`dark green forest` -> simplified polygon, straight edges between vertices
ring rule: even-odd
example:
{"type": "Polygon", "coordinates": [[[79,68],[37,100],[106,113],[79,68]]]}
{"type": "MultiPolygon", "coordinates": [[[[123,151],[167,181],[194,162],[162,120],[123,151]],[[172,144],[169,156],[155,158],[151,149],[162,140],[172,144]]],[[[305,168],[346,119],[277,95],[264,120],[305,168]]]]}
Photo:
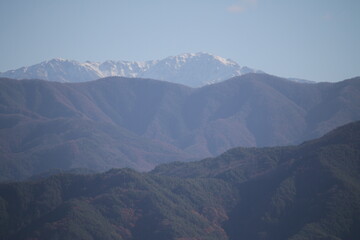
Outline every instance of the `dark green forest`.
{"type": "Polygon", "coordinates": [[[360,234],[360,122],[354,122],[339,128],[318,139],[295,146],[267,148],[234,148],[217,157],[189,163],[178,162],[161,165],[146,174],[129,169],[115,169],[102,173],[94,174],[83,171],[72,173],[60,172],[54,175],[37,177],[27,181],[2,183],[0,187],[0,239],[45,239],[49,240],[72,239],[152,239],[163,240],[174,239],[183,240],[187,239],[272,240],[290,239],[294,240],[307,239],[322,240],[357,239],[360,234]]]}

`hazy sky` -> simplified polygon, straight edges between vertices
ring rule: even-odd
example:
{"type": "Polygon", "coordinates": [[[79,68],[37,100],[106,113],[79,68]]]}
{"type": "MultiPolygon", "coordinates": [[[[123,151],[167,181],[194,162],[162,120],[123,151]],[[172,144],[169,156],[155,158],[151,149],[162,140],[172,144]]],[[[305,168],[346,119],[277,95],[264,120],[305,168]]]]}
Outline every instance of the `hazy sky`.
{"type": "Polygon", "coordinates": [[[284,77],[295,77],[318,81],[337,81],[360,75],[360,0],[97,0],[0,0],[0,72],[58,57],[82,61],[127,60],[145,60],[158,59],[187,52],[207,52],[237,61],[240,65],[244,65],[262,70],[268,73],[284,77]]]}

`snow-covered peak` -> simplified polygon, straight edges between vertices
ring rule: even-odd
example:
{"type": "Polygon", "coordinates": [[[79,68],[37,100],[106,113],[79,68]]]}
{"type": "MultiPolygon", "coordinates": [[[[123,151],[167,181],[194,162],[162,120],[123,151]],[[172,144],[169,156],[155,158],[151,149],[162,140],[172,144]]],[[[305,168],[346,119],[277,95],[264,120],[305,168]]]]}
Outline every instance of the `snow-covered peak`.
{"type": "Polygon", "coordinates": [[[144,61],[118,61],[110,60],[102,62],[90,62],[92,61],[81,62],[60,58],[56,58],[31,66],[5,72],[0,74],[0,76],[18,79],[35,78],[43,79],[52,81],[69,82],[77,82],[88,81],[110,76],[139,77],[156,79],[179,83],[193,87],[197,87],[221,81],[235,76],[257,71],[250,68],[239,66],[235,61],[207,53],[201,52],[196,53],[185,53],[175,56],[171,56],[160,60],[144,61]]]}
{"type": "Polygon", "coordinates": [[[198,52],[196,53],[186,53],[175,56],[173,56],[163,59],[165,60],[169,60],[173,59],[179,61],[185,62],[190,60],[207,61],[215,60],[225,65],[238,65],[235,61],[218,56],[209,53],[203,52],[198,52]]]}
{"type": "Polygon", "coordinates": [[[218,56],[214,56],[214,58],[225,65],[238,65],[237,63],[229,59],[226,59],[222,57],[218,56]]]}
{"type": "Polygon", "coordinates": [[[241,74],[241,67],[234,61],[217,56],[207,53],[200,52],[198,53],[186,53],[175,56],[168,57],[159,61],[141,75],[139,76],[169,81],[178,83],[194,87],[197,87],[218,82],[241,74]]]}
{"type": "Polygon", "coordinates": [[[44,62],[62,62],[71,61],[63,58],[54,58],[52,59],[44,62]]]}
{"type": "Polygon", "coordinates": [[[40,65],[59,65],[67,63],[68,64],[79,64],[79,62],[72,60],[70,60],[62,58],[52,58],[54,59],[47,60],[40,63],[40,65]]]}

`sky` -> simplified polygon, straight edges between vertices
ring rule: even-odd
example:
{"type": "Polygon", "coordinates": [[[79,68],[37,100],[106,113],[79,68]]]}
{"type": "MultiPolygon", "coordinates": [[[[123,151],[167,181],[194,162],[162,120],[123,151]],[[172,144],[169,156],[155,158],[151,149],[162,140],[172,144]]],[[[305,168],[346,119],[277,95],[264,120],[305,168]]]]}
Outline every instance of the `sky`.
{"type": "Polygon", "coordinates": [[[360,0],[181,0],[0,0],[0,72],[34,64],[54,58],[62,58],[80,61],[128,60],[135,61],[153,60],[190,52],[205,52],[234,60],[241,65],[261,70],[273,75],[284,77],[293,77],[316,81],[324,81],[335,82],[360,75],[360,0]]]}

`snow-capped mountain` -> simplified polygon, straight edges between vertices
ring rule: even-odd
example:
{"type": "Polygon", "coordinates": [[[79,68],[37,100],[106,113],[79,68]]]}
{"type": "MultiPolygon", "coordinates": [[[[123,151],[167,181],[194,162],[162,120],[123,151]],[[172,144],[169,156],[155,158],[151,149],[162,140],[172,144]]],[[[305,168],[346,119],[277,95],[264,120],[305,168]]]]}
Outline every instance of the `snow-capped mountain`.
{"type": "Polygon", "coordinates": [[[197,87],[218,82],[236,76],[252,72],[262,72],[246,67],[242,67],[234,61],[210,54],[206,53],[187,53],[176,56],[172,56],[161,60],[146,61],[142,62],[124,61],[86,62],[80,62],[58,58],[42,62],[38,64],[9,71],[0,74],[0,77],[5,77],[17,79],[40,79],[63,82],[82,82],[110,76],[138,77],[145,78],[150,78],[183,84],[193,87],[197,87]]]}
{"type": "Polygon", "coordinates": [[[201,86],[214,83],[221,81],[250,72],[259,72],[259,71],[244,67],[239,66],[239,64],[231,60],[205,53],[190,53],[166,58],[157,62],[146,71],[139,75],[139,77],[150,78],[169,81],[195,87],[201,86]]]}

